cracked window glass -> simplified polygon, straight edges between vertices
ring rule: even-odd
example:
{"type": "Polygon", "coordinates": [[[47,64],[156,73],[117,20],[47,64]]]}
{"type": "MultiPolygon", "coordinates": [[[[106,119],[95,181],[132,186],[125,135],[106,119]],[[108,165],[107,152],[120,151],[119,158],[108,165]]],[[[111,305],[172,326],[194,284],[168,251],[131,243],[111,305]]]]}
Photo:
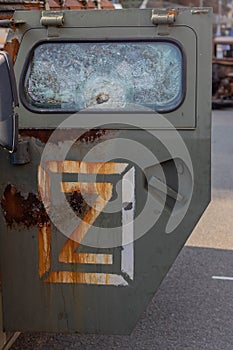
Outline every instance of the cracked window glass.
{"type": "Polygon", "coordinates": [[[181,102],[183,94],[183,62],[181,49],[174,43],[169,42],[67,42],[42,43],[34,49],[24,79],[24,87],[26,104],[40,110],[51,112],[73,112],[88,109],[98,109],[109,111],[119,111],[123,110],[132,111],[170,111],[176,109],[181,102]]]}

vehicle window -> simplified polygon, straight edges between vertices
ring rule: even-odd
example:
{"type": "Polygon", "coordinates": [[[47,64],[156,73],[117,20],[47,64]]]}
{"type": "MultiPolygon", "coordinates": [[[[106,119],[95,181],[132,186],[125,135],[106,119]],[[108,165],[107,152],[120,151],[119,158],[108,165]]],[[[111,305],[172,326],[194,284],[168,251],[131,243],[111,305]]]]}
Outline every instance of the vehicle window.
{"type": "Polygon", "coordinates": [[[73,112],[83,110],[88,108],[115,111],[125,110],[132,111],[152,109],[154,111],[170,111],[176,109],[181,102],[183,94],[184,66],[182,51],[176,43],[170,42],[151,42],[58,42],[42,43],[33,50],[29,59],[23,81],[24,93],[23,99],[26,106],[49,112],[73,112]]]}
{"type": "Polygon", "coordinates": [[[215,47],[215,57],[218,58],[233,58],[233,45],[225,44],[217,44],[215,47]]]}

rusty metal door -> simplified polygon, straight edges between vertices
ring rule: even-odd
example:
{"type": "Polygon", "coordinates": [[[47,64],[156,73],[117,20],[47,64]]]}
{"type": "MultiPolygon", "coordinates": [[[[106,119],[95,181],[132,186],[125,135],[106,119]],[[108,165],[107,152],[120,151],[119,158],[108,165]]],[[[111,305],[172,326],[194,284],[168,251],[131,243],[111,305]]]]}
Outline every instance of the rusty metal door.
{"type": "Polygon", "coordinates": [[[127,334],[131,332],[137,320],[163,279],[210,200],[210,136],[211,10],[193,8],[164,11],[151,10],[44,12],[15,12],[15,20],[21,23],[13,32],[20,44],[15,66],[20,98],[19,114],[20,138],[18,151],[10,159],[6,151],[1,150],[1,234],[1,267],[4,329],[12,331],[66,331],[114,334],[127,334]]]}

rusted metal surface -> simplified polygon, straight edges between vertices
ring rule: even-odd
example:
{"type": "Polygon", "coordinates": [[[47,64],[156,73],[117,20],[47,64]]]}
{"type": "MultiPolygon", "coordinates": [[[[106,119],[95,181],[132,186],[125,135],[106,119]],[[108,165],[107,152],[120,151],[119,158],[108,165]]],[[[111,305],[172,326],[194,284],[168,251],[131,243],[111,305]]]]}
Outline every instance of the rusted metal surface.
{"type": "MultiPolygon", "coordinates": [[[[38,226],[38,245],[39,267],[38,272],[40,277],[47,283],[78,283],[106,285],[116,283],[116,276],[110,273],[91,272],[51,271],[51,223],[45,207],[49,212],[51,183],[49,173],[39,165],[38,180],[38,197],[35,193],[22,194],[14,185],[8,184],[5,189],[1,202],[3,212],[6,222],[11,228],[16,225],[22,225],[28,229],[34,226],[38,226]]],[[[74,212],[79,215],[82,219],[79,224],[66,241],[60,250],[58,260],[61,263],[70,264],[109,265],[113,265],[113,258],[112,254],[103,253],[86,253],[76,252],[84,237],[112,196],[113,192],[113,185],[110,183],[94,183],[64,182],[60,184],[60,191],[66,194],[67,200],[74,212]],[[90,207],[83,198],[83,193],[97,195],[94,204],[90,207]]],[[[89,163],[74,161],[46,161],[45,166],[50,172],[57,173],[74,173],[97,174],[121,174],[126,168],[128,164],[111,162],[107,163],[89,163]]],[[[62,216],[62,206],[58,210],[62,216]]],[[[124,279],[120,279],[119,284],[124,283],[124,279]]]]}
{"type": "MultiPolygon", "coordinates": [[[[122,163],[108,162],[104,163],[94,162],[89,163],[87,162],[82,162],[76,161],[66,160],[64,161],[50,161],[46,162],[46,166],[50,171],[58,173],[72,173],[95,174],[121,174],[126,168],[128,164],[122,163]]],[[[97,194],[100,189],[99,187],[99,183],[96,183],[94,188],[97,194]]],[[[43,182],[40,179],[40,175],[39,174],[39,184],[43,182]]],[[[75,188],[75,190],[79,190],[78,184],[75,188]]],[[[92,192],[92,186],[90,190],[92,192]]]]}
{"type": "MultiPolygon", "coordinates": [[[[74,201],[73,195],[77,193],[94,194],[98,195],[93,205],[86,212],[82,218],[82,220],[72,233],[62,249],[59,256],[59,261],[66,263],[79,263],[88,258],[74,252],[78,249],[80,243],[94,222],[112,197],[113,189],[113,185],[110,183],[97,183],[63,182],[60,186],[60,192],[69,193],[72,195],[72,204],[74,201]]],[[[68,173],[97,174],[121,174],[126,168],[128,164],[111,162],[103,163],[96,163],[94,162],[90,163],[74,161],[65,161],[49,161],[45,163],[45,167],[50,171],[57,173],[68,173]]],[[[50,205],[50,176],[47,170],[39,166],[38,178],[39,192],[47,209],[50,205]]],[[[104,260],[108,265],[109,257],[105,255],[104,260]]],[[[83,206],[83,202],[82,205],[74,208],[79,211],[83,206]]]]}
{"type": "Polygon", "coordinates": [[[29,136],[27,137],[32,137],[38,140],[39,140],[43,143],[47,143],[50,138],[50,142],[57,143],[66,139],[73,140],[77,139],[77,141],[89,143],[89,142],[93,142],[97,140],[99,140],[105,136],[107,136],[111,133],[113,132],[113,131],[102,129],[94,129],[86,131],[83,132],[82,135],[77,137],[77,131],[72,129],[68,130],[56,130],[56,133],[53,134],[54,130],[50,129],[23,129],[25,130],[20,130],[20,136],[24,137],[29,136]]]}
{"type": "MultiPolygon", "coordinates": [[[[13,63],[14,63],[17,56],[20,45],[18,38],[11,37],[9,34],[9,29],[0,27],[0,49],[2,49],[8,52],[11,58],[13,63]]],[[[9,19],[12,17],[10,16],[7,18],[4,16],[2,17],[0,12],[0,20],[3,19],[9,19]]]]}
{"type": "Polygon", "coordinates": [[[12,42],[7,42],[4,47],[4,50],[8,52],[10,55],[13,62],[14,63],[17,56],[20,44],[18,40],[15,38],[10,41],[12,42]]]}
{"type": "MultiPolygon", "coordinates": [[[[34,226],[42,227],[51,223],[47,214],[44,206],[42,202],[37,195],[33,193],[23,194],[13,185],[9,184],[5,188],[3,196],[1,200],[1,205],[6,222],[11,228],[14,225],[21,225],[29,229],[34,226]]],[[[75,191],[66,195],[67,200],[71,207],[77,215],[82,217],[88,211],[89,207],[84,200],[80,192],[75,191]]]]}
{"type": "MultiPolygon", "coordinates": [[[[24,195],[17,190],[15,186],[9,184],[5,189],[1,204],[6,222],[11,227],[14,225],[22,225],[28,229],[34,226],[38,226],[39,276],[41,277],[46,276],[44,282],[71,283],[108,284],[108,281],[111,281],[111,274],[97,273],[84,273],[60,271],[55,271],[48,274],[51,267],[51,223],[49,218],[41,201],[35,194],[31,193],[24,195]]],[[[108,183],[106,184],[96,184],[90,183],[82,186],[76,185],[75,188],[68,186],[65,183],[63,190],[68,192],[67,199],[73,210],[78,213],[83,212],[83,208],[86,208],[86,213],[81,222],[71,237],[67,239],[66,243],[62,248],[59,255],[59,261],[65,263],[70,263],[110,265],[114,262],[111,254],[75,253],[79,245],[74,239],[81,241],[91,225],[98,216],[103,208],[111,197],[112,193],[112,185],[108,183]],[[80,191],[84,191],[90,194],[94,192],[99,194],[94,206],[90,209],[81,196],[80,191]],[[69,191],[73,191],[70,195],[69,191]],[[78,232],[79,237],[76,237],[78,232]]]]}
{"type": "MultiPolygon", "coordinates": [[[[59,251],[58,259],[59,263],[68,264],[113,265],[113,255],[106,253],[85,253],[77,251],[83,239],[113,195],[113,184],[108,182],[63,182],[58,184],[58,191],[65,193],[73,210],[81,214],[82,219],[71,233],[59,251]],[[90,207],[83,199],[82,194],[95,195],[94,202],[90,207]],[[76,197],[77,193],[80,197],[76,197]]],[[[110,273],[66,271],[53,271],[51,260],[51,247],[52,243],[51,226],[46,223],[39,226],[39,275],[46,283],[71,283],[94,284],[102,285],[123,284],[127,282],[122,277],[110,273]]],[[[107,162],[105,163],[85,162],[66,160],[64,161],[47,161],[39,166],[38,177],[38,191],[48,211],[50,210],[51,202],[50,194],[52,184],[50,180],[51,173],[88,174],[102,174],[106,175],[115,174],[120,174],[126,170],[128,164],[124,163],[107,162]]],[[[58,208],[59,212],[59,217],[63,215],[63,208],[58,208]]]]}
{"type": "MultiPolygon", "coordinates": [[[[94,204],[88,211],[80,223],[77,227],[73,232],[62,249],[60,253],[59,260],[60,262],[71,263],[80,263],[80,256],[74,252],[78,249],[79,244],[83,239],[87,233],[91,226],[97,218],[112,196],[112,188],[113,190],[112,184],[108,183],[87,183],[85,184],[81,184],[85,186],[81,190],[88,193],[97,193],[98,196],[94,204]]],[[[63,189],[64,190],[70,191],[69,186],[63,189]]]]}
{"type": "Polygon", "coordinates": [[[48,282],[52,282],[56,281],[56,283],[75,283],[101,285],[112,285],[115,278],[116,277],[112,274],[106,273],[83,273],[64,271],[55,271],[57,272],[52,272],[49,276],[45,281],[48,282]]]}
{"type": "Polygon", "coordinates": [[[41,277],[48,271],[49,271],[51,263],[51,257],[50,259],[51,253],[51,224],[49,223],[45,223],[44,225],[40,225],[38,231],[38,240],[39,260],[39,276],[41,277]]]}
{"type": "Polygon", "coordinates": [[[154,9],[152,13],[152,19],[151,17],[152,22],[154,25],[165,24],[170,24],[174,23],[176,19],[177,11],[176,9],[154,9]]]}
{"type": "Polygon", "coordinates": [[[6,222],[11,227],[13,224],[22,225],[28,228],[37,225],[40,223],[44,224],[49,220],[44,207],[42,203],[34,193],[23,194],[19,191],[18,191],[14,185],[8,184],[5,189],[1,202],[1,204],[6,222]]]}
{"type": "MultiPolygon", "coordinates": [[[[0,27],[0,49],[7,51],[10,55],[13,62],[14,64],[20,45],[18,39],[15,38],[11,39],[8,42],[9,30],[9,29],[0,27]]],[[[4,19],[1,17],[1,13],[0,15],[0,19],[4,19]]]]}

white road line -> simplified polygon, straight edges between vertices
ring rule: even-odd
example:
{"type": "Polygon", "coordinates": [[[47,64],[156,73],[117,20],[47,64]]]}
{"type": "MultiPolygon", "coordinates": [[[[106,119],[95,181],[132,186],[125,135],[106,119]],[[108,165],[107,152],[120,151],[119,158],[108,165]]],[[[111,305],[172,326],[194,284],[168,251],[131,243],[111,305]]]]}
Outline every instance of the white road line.
{"type": "Polygon", "coordinates": [[[147,7],[148,0],[144,0],[141,5],[140,8],[141,9],[146,9],[147,7]]]}
{"type": "Polygon", "coordinates": [[[212,276],[212,279],[219,280],[233,281],[233,277],[218,276],[212,276]]]}

